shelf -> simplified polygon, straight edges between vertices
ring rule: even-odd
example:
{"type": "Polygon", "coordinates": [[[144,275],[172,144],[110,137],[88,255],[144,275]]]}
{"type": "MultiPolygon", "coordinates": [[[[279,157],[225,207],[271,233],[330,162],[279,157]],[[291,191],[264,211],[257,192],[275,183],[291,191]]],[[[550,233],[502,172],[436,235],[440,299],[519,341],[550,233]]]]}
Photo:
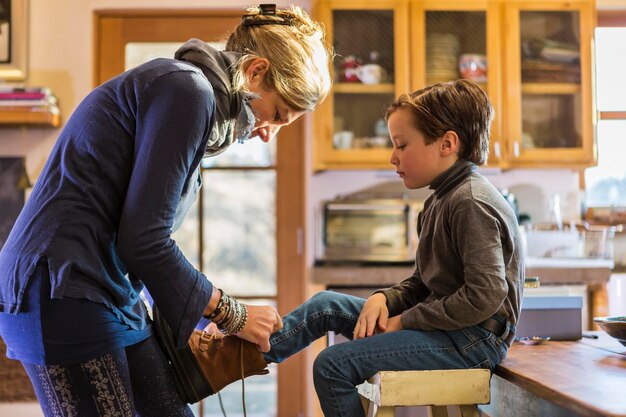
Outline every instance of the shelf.
{"type": "Polygon", "coordinates": [[[522,93],[525,94],[574,94],[582,92],[581,85],[574,83],[522,83],[522,93]]]}
{"type": "Polygon", "coordinates": [[[14,110],[0,109],[0,125],[22,125],[43,126],[56,127],[60,126],[61,119],[58,107],[55,106],[45,110],[30,110],[24,109],[14,110]]]}
{"type": "Polygon", "coordinates": [[[380,84],[370,85],[358,83],[336,83],[333,87],[334,93],[353,94],[395,94],[395,85],[390,83],[386,83],[380,84]]]}

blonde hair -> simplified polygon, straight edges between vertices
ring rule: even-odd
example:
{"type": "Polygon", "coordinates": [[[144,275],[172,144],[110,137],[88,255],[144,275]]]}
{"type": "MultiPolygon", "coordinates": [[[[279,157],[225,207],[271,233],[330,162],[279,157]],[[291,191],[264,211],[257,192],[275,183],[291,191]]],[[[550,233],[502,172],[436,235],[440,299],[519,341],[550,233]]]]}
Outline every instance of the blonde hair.
{"type": "Polygon", "coordinates": [[[304,10],[295,5],[285,10],[276,10],[276,14],[264,14],[256,7],[248,9],[248,14],[244,16],[244,21],[237,26],[227,41],[226,50],[238,52],[243,54],[234,73],[233,83],[236,91],[244,90],[246,85],[245,70],[255,58],[266,58],[270,63],[265,79],[268,88],[276,90],[289,106],[298,111],[313,110],[328,94],[332,84],[329,69],[331,53],[325,42],[325,30],[320,24],[312,20],[304,10]],[[259,24],[258,21],[277,21],[275,24],[259,24]],[[245,24],[246,19],[252,24],[245,24]]]}

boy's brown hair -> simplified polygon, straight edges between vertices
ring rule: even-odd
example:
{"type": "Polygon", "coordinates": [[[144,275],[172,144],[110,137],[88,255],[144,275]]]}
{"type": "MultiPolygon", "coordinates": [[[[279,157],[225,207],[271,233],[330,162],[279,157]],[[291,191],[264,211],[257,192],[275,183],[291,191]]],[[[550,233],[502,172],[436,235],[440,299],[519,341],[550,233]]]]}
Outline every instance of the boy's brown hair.
{"type": "Polygon", "coordinates": [[[395,111],[399,109],[406,109],[413,115],[415,128],[423,134],[427,145],[432,143],[449,131],[454,131],[459,137],[461,144],[459,158],[481,165],[486,162],[489,151],[490,126],[494,115],[494,111],[489,99],[484,91],[473,82],[466,80],[458,80],[432,85],[416,91],[410,94],[403,94],[390,105],[386,113],[386,120],[395,111]]]}

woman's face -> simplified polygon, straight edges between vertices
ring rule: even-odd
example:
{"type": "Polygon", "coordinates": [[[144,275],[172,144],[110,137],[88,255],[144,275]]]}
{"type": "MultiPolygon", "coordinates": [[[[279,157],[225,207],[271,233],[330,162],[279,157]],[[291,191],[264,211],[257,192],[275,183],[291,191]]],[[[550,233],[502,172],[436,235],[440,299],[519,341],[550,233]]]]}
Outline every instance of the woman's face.
{"type": "Polygon", "coordinates": [[[252,138],[258,136],[262,141],[267,143],[277,134],[281,127],[289,124],[303,115],[306,111],[297,111],[289,107],[286,103],[275,90],[268,89],[264,81],[269,63],[265,58],[258,58],[252,62],[246,71],[248,78],[248,83],[247,90],[258,95],[260,97],[251,101],[250,104],[256,119],[255,127],[249,137],[252,138]]]}

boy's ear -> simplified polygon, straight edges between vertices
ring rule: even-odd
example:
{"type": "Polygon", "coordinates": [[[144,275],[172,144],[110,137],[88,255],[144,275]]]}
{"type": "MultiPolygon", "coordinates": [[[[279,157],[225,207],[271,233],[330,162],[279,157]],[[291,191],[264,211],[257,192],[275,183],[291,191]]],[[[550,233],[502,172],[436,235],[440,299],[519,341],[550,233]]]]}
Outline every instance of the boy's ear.
{"type": "Polygon", "coordinates": [[[452,154],[459,153],[461,145],[460,140],[456,132],[452,131],[447,131],[442,137],[440,144],[440,154],[442,157],[446,157],[452,154]]]}
{"type": "Polygon", "coordinates": [[[254,79],[260,76],[259,80],[263,78],[269,68],[270,63],[268,59],[264,58],[255,58],[248,66],[245,71],[246,76],[249,82],[254,80],[258,82],[259,81],[254,79]]]}

